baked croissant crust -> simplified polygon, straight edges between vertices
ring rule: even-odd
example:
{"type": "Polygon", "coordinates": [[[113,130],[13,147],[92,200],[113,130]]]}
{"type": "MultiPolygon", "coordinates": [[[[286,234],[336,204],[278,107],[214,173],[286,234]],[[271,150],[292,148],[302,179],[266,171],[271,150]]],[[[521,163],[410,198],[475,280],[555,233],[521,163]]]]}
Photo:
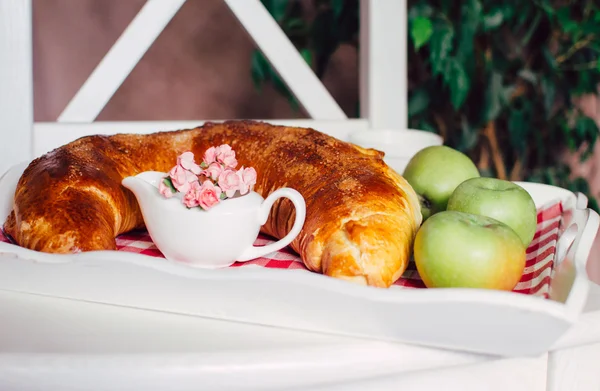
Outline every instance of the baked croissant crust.
{"type": "MultiPolygon", "coordinates": [[[[291,244],[309,270],[327,275],[377,287],[389,287],[403,274],[409,262],[413,241],[422,219],[417,195],[407,181],[384,163],[382,152],[353,145],[312,129],[278,126],[252,121],[228,121],[223,123],[207,123],[199,128],[144,134],[126,134],[86,136],[56,149],[32,161],[20,179],[15,193],[13,210],[4,225],[4,230],[18,245],[41,252],[60,253],[116,249],[115,237],[130,230],[144,228],[144,222],[135,195],[120,184],[123,178],[149,170],[168,172],[176,162],[177,156],[186,151],[192,151],[199,161],[207,148],[227,143],[236,151],[238,166],[253,166],[257,172],[257,183],[253,189],[264,197],[281,187],[291,187],[300,192],[306,200],[306,218],[302,231],[291,244]]],[[[294,205],[283,197],[276,202],[261,232],[279,239],[286,235],[293,224],[295,216],[294,205]]]]}

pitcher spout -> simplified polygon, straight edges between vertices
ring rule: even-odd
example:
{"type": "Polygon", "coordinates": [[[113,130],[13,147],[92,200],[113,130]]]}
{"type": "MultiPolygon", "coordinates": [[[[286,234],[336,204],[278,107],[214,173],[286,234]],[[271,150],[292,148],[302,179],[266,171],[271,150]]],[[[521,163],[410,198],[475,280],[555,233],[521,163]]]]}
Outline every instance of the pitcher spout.
{"type": "Polygon", "coordinates": [[[159,194],[158,189],[159,184],[167,174],[162,172],[152,171],[146,171],[134,176],[125,177],[122,181],[122,185],[131,191],[136,196],[138,203],[143,204],[158,198],[159,194]]]}

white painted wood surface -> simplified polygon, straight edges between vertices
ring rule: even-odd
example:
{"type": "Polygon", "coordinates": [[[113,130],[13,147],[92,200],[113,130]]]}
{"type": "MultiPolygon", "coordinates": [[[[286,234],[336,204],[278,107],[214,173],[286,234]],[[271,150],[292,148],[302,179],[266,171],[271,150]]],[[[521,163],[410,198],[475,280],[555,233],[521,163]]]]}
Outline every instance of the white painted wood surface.
{"type": "Polygon", "coordinates": [[[600,285],[593,283],[590,288],[587,302],[579,322],[559,342],[556,347],[549,355],[548,372],[548,391],[600,391],[600,285]]]}
{"type": "MultiPolygon", "coordinates": [[[[134,133],[142,134],[168,130],[187,129],[199,126],[208,121],[204,120],[193,121],[138,121],[116,122],[105,121],[88,123],[65,123],[39,122],[34,124],[33,151],[34,156],[38,156],[51,150],[83,136],[97,134],[134,133]]],[[[369,125],[367,119],[330,120],[294,119],[268,120],[269,123],[290,126],[311,127],[325,133],[346,141],[350,132],[367,130],[369,125]]]]}
{"type": "Polygon", "coordinates": [[[407,128],[408,120],[407,42],[407,0],[361,0],[360,5],[360,69],[360,101],[361,117],[370,119],[370,128],[377,129],[388,129],[403,130],[407,128]]]}
{"type": "Polygon", "coordinates": [[[321,120],[340,120],[348,118],[325,87],[299,53],[280,27],[259,0],[225,0],[231,10],[278,73],[304,108],[311,118],[321,120]]]}
{"type": "Polygon", "coordinates": [[[548,391],[596,391],[600,390],[600,343],[594,343],[560,350],[550,355],[547,375],[548,377],[548,391]]]}
{"type": "MultiPolygon", "coordinates": [[[[569,348],[597,343],[600,342],[600,286],[596,283],[592,282],[589,289],[587,301],[580,317],[576,325],[571,328],[552,348],[553,352],[559,352],[569,348]]],[[[598,368],[600,371],[600,362],[598,368]]]]}
{"type": "Polygon", "coordinates": [[[450,351],[441,351],[416,346],[368,341],[207,319],[0,291],[0,313],[5,315],[0,338],[0,389],[13,391],[42,390],[51,381],[59,390],[112,390],[179,391],[198,390],[198,383],[205,390],[233,391],[268,390],[376,391],[380,390],[443,391],[543,391],[545,382],[545,356],[507,360],[450,351]]]}
{"type": "Polygon", "coordinates": [[[94,70],[58,118],[58,122],[93,122],[139,61],[166,26],[171,20],[186,0],[149,0],[142,8],[94,70]]]}
{"type": "MultiPolygon", "coordinates": [[[[400,390],[415,391],[546,391],[546,355],[535,358],[525,358],[506,360],[483,360],[477,363],[466,365],[458,365],[435,369],[375,377],[368,379],[312,388],[311,391],[396,391],[400,390]]],[[[571,391],[574,389],[566,388],[560,391],[571,391]]]]}
{"type": "Polygon", "coordinates": [[[11,165],[22,161],[29,160],[32,156],[33,94],[32,69],[32,40],[31,23],[32,13],[31,0],[0,0],[0,122],[0,173],[4,173],[11,165]]]}

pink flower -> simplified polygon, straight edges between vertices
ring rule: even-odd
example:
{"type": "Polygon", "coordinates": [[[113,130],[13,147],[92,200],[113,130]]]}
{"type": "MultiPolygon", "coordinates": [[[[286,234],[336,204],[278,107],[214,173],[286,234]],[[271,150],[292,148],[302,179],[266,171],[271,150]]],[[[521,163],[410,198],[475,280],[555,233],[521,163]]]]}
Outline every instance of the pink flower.
{"type": "Polygon", "coordinates": [[[207,169],[203,170],[202,173],[213,180],[217,180],[217,179],[223,170],[223,168],[221,164],[217,162],[214,162],[209,165],[207,169]]]}
{"type": "Polygon", "coordinates": [[[171,198],[174,194],[173,190],[168,186],[164,183],[164,178],[163,181],[160,182],[159,185],[158,189],[160,194],[164,196],[166,198],[171,198]]]}
{"type": "Polygon", "coordinates": [[[218,178],[218,185],[225,193],[228,197],[232,197],[238,189],[240,181],[240,178],[234,170],[230,169],[226,169],[221,172],[218,178]]]}
{"type": "Polygon", "coordinates": [[[198,195],[197,200],[201,208],[207,210],[218,204],[220,201],[221,188],[217,187],[210,181],[206,180],[201,187],[198,195]]]}
{"type": "Polygon", "coordinates": [[[194,181],[190,186],[189,190],[185,194],[182,201],[186,207],[191,208],[195,207],[199,205],[199,199],[202,187],[198,181],[194,181]]]}
{"type": "Polygon", "coordinates": [[[233,151],[231,147],[227,144],[223,144],[217,148],[216,153],[216,160],[221,163],[222,163],[227,167],[235,168],[238,163],[235,156],[235,151],[233,151]]]}
{"type": "Polygon", "coordinates": [[[169,173],[170,177],[175,188],[179,191],[186,194],[190,187],[190,183],[197,181],[198,177],[191,172],[187,170],[180,165],[177,165],[172,168],[169,173]]]}
{"type": "Polygon", "coordinates": [[[215,146],[208,148],[205,152],[203,159],[204,163],[206,163],[206,165],[210,165],[212,163],[216,161],[216,154],[217,152],[215,146]]]}
{"type": "Polygon", "coordinates": [[[240,180],[239,187],[240,194],[243,195],[250,191],[256,182],[257,176],[255,169],[251,167],[246,168],[242,167],[236,172],[240,180]]]}
{"type": "Polygon", "coordinates": [[[188,151],[180,155],[177,159],[177,165],[179,165],[185,169],[190,171],[197,175],[200,174],[201,170],[200,166],[197,164],[195,162],[193,153],[188,151]]]}

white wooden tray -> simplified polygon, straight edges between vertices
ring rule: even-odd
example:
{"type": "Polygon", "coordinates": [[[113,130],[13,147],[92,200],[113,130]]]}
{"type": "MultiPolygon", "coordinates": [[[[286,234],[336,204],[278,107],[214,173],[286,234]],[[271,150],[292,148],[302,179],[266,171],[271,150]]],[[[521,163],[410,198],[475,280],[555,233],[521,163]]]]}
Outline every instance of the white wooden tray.
{"type": "MultiPolygon", "coordinates": [[[[108,251],[63,255],[46,254],[28,250],[10,244],[0,243],[0,289],[4,290],[128,307],[347,336],[409,343],[433,347],[509,356],[536,355],[546,351],[576,322],[585,304],[589,287],[586,271],[587,257],[599,224],[598,214],[586,208],[586,200],[566,190],[541,184],[519,183],[529,191],[538,206],[558,197],[573,211],[559,242],[557,252],[565,254],[564,260],[557,265],[549,299],[507,292],[465,289],[386,290],[360,286],[313,273],[290,270],[239,268],[215,270],[200,270],[143,255],[108,251]]],[[[0,180],[0,221],[4,221],[9,212],[16,183],[26,165],[21,163],[8,171],[0,180]]]]}

